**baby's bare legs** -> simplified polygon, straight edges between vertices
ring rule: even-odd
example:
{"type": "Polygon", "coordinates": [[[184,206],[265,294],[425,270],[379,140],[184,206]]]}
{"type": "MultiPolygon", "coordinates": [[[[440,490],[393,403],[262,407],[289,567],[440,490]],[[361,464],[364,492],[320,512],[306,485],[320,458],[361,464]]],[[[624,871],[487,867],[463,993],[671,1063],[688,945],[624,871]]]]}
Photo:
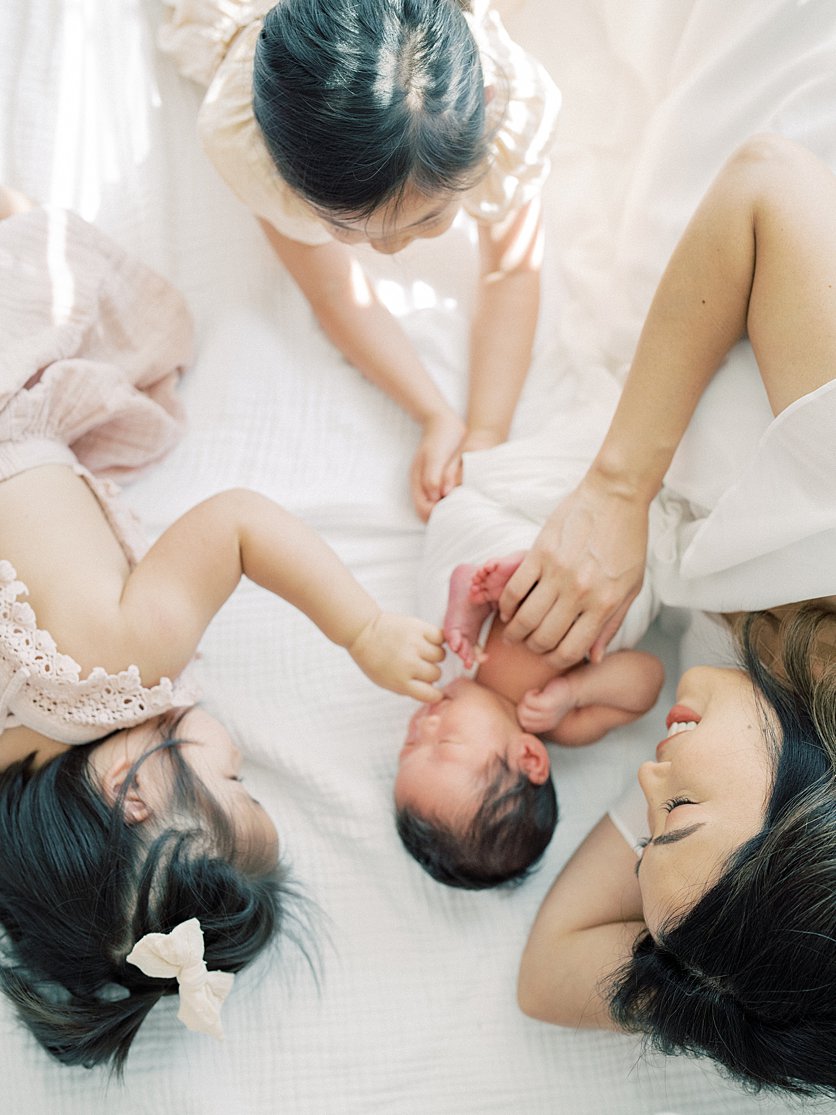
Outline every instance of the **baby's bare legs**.
{"type": "Polygon", "coordinates": [[[483,660],[483,655],[478,643],[479,632],[486,618],[496,607],[496,602],[506,583],[524,557],[524,550],[502,558],[492,559],[481,566],[464,563],[456,567],[451,575],[448,596],[448,604],[443,626],[445,640],[450,649],[459,656],[466,668],[470,669],[475,663],[483,660]]]}
{"type": "Polygon", "coordinates": [[[551,680],[540,690],[531,690],[524,695],[517,707],[518,720],[525,731],[546,735],[555,742],[568,746],[579,746],[596,741],[613,728],[630,722],[648,710],[656,701],[664,679],[664,672],[660,661],[653,655],[638,651],[626,650],[606,656],[600,664],[584,663],[551,680]]]}
{"type": "Polygon", "coordinates": [[[494,607],[486,602],[479,603],[474,601],[471,591],[471,583],[477,567],[470,564],[461,564],[454,569],[450,579],[447,609],[443,624],[444,639],[452,651],[459,656],[465,667],[469,670],[480,658],[481,652],[478,646],[478,638],[483,623],[494,607]]]}
{"type": "Polygon", "coordinates": [[[470,589],[470,598],[473,602],[496,604],[507,582],[519,566],[525,556],[526,551],[519,551],[501,558],[490,559],[480,567],[474,567],[470,589]]]}

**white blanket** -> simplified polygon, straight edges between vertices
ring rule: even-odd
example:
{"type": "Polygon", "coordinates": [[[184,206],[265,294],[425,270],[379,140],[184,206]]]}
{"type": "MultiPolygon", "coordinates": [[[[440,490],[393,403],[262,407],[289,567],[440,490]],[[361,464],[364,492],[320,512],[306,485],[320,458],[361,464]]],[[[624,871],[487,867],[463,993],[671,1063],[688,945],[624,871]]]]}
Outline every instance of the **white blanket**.
{"type": "MultiPolygon", "coordinates": [[[[246,585],[221,613],[206,636],[201,665],[211,708],[223,717],[252,758],[246,779],[277,820],[285,851],[308,901],[300,933],[318,959],[318,984],[291,942],[238,982],[224,1010],[225,1044],[188,1032],[176,1021],[174,1000],[156,1006],[135,1044],[123,1086],[101,1074],[53,1065],[0,1003],[2,1106],[7,1112],[316,1115],[324,1113],[562,1113],[566,1115],[783,1112],[786,1101],[749,1098],[698,1061],[641,1057],[637,1039],[560,1030],[525,1020],[514,1004],[516,965],[531,922],[549,881],[662,731],[660,711],[591,748],[553,754],[563,818],[541,871],[514,893],[465,894],[437,886],[399,849],[389,797],[397,749],[412,705],[376,689],[300,615],[246,585]]],[[[0,7],[0,176],[37,197],[76,208],[179,284],[197,315],[199,354],[183,390],[191,431],[167,461],[131,488],[129,497],[154,531],[212,490],[235,484],[264,490],[321,529],[362,581],[390,608],[414,610],[423,532],[407,501],[406,472],[418,435],[412,423],[335,354],[250,219],[216,179],[198,148],[193,125],[199,96],[154,50],[157,0],[7,0],[0,7]]],[[[519,412],[516,433],[533,432],[559,399],[562,378],[588,368],[616,377],[622,373],[659,273],[692,208],[726,155],[750,132],[772,125],[832,158],[836,141],[836,5],[827,0],[522,0],[509,6],[508,23],[551,69],[565,96],[562,128],[548,195],[549,255],[535,365],[519,412]]],[[[474,257],[472,233],[464,222],[438,242],[417,243],[392,260],[365,254],[381,289],[450,399],[462,404],[474,257]]],[[[675,644],[657,629],[654,640],[676,673],[675,644]]]]}

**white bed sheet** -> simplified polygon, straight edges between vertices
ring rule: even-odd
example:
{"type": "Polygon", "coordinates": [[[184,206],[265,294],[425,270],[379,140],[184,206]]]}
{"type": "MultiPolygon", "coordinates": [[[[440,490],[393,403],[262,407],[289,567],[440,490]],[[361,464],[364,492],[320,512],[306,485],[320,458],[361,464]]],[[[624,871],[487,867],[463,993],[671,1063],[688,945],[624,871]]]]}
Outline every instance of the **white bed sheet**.
{"type": "MultiPolygon", "coordinates": [[[[0,1004],[0,1063],[4,1110],[19,1112],[214,1115],[218,1113],[557,1113],[561,1115],[783,1112],[787,1101],[749,1098],[701,1062],[642,1056],[634,1038],[551,1029],[523,1018],[513,1002],[516,967],[529,925],[554,874],[657,738],[660,712],[588,749],[553,753],[563,818],[541,871],[514,893],[464,894],[437,886],[401,851],[392,824],[390,792],[397,750],[412,703],[374,689],[341,652],[283,603],[245,585],[219,615],[206,637],[201,665],[211,708],[221,714],[251,756],[246,778],[275,817],[301,887],[320,960],[319,986],[292,944],[240,979],[224,1010],[224,1045],[184,1031],[173,1000],[156,1007],[135,1044],[123,1085],[94,1073],[53,1065],[0,1004]]],[[[423,532],[409,505],[405,476],[418,434],[410,421],[336,356],[250,219],[216,179],[197,146],[193,124],[199,96],[153,49],[158,0],[6,0],[0,11],[0,176],[44,200],[75,207],[182,286],[197,316],[199,352],[184,387],[190,433],[167,461],[129,490],[131,500],[155,532],[198,498],[239,483],[265,491],[319,527],[364,583],[390,608],[414,609],[423,532]]],[[[836,21],[831,0],[561,0],[528,0],[508,5],[508,22],[551,68],[564,93],[564,117],[546,211],[551,234],[537,356],[516,423],[517,432],[532,431],[559,395],[560,376],[590,366],[619,375],[668,251],[709,179],[740,138],[771,123],[832,156],[835,115],[836,21]]],[[[393,260],[367,255],[379,285],[445,391],[460,404],[464,397],[470,283],[475,264],[470,230],[463,224],[438,243],[418,243],[393,260]]],[[[652,639],[676,674],[676,634],[656,628],[652,639]]]]}

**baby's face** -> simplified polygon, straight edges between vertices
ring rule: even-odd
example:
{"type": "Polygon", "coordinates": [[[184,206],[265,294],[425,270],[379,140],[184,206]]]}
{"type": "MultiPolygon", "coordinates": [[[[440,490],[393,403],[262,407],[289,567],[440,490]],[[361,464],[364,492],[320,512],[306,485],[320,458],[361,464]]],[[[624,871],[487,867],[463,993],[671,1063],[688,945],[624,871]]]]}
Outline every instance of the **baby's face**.
{"type": "Polygon", "coordinates": [[[394,792],[397,809],[407,807],[422,816],[431,816],[448,824],[467,823],[481,803],[487,784],[496,775],[500,761],[517,770],[517,741],[524,737],[516,719],[515,709],[511,702],[471,679],[459,678],[444,688],[442,700],[422,707],[412,717],[400,756],[394,792]]]}

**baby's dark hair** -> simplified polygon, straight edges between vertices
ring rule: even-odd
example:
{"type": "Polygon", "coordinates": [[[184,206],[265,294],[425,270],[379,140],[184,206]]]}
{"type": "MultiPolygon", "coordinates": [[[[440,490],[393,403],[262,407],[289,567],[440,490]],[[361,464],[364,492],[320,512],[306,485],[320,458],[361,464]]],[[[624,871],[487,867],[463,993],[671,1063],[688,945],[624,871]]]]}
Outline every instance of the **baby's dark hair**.
{"type": "Polygon", "coordinates": [[[505,884],[518,885],[528,876],[545,851],[553,835],[558,819],[557,799],[551,776],[541,784],[533,783],[523,771],[513,777],[506,763],[502,762],[499,771],[489,784],[474,817],[462,830],[431,817],[423,817],[408,807],[400,808],[396,814],[397,831],[406,850],[437,881],[449,886],[472,890],[481,890],[505,884]]]}
{"type": "Polygon", "coordinates": [[[263,850],[239,845],[228,817],[181,755],[177,739],[164,739],[153,751],[163,750],[172,765],[172,810],[177,825],[127,824],[122,807],[139,765],[153,752],[146,753],[132,769],[114,806],[105,802],[87,758],[95,745],[71,748],[36,771],[31,756],[0,773],[0,922],[5,931],[0,966],[0,987],[42,1046],[61,1062],[88,1067],[108,1063],[120,1074],[139,1026],[161,997],[178,993],[176,978],[151,978],[125,959],[135,942],[149,932],[169,932],[185,920],[198,917],[204,937],[206,967],[235,973],[253,961],[273,939],[283,921],[283,901],[288,891],[284,872],[263,850]]]}
{"type": "Polygon", "coordinates": [[[778,1089],[802,1095],[836,1095],[836,715],[836,663],[831,645],[824,658],[817,648],[829,646],[821,635],[834,616],[811,609],[803,611],[782,628],[780,661],[766,666],[758,644],[772,617],[753,616],[743,634],[743,663],[763,701],[774,711],[779,733],[765,729],[774,751],[775,775],[762,830],[730,856],[719,879],[688,912],[675,912],[654,937],[647,931],[638,936],[630,962],[617,974],[611,993],[611,1014],[620,1027],[647,1034],[647,1041],[662,1052],[708,1055],[751,1090],[778,1089]]]}
{"type": "Polygon", "coordinates": [[[486,170],[485,99],[479,50],[462,12],[469,6],[452,0],[283,0],[266,14],[254,54],[253,111],[269,152],[281,176],[296,192],[325,213],[362,220],[384,205],[397,206],[410,186],[425,197],[469,188],[486,170]]]}

